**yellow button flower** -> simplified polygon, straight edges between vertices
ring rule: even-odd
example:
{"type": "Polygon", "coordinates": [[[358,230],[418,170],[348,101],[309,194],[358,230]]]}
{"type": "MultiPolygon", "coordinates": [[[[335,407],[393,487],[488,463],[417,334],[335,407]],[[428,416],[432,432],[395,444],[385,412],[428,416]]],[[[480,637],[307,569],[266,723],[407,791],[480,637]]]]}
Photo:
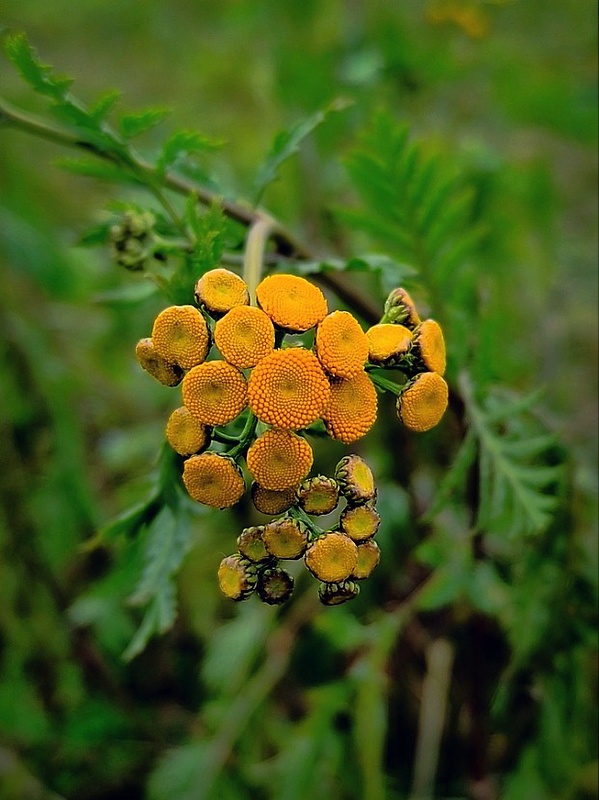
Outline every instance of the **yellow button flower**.
{"type": "Polygon", "coordinates": [[[377,407],[377,397],[375,387],[366,373],[363,371],[352,379],[331,378],[330,400],[322,416],[328,432],[332,437],[346,443],[350,443],[359,439],[367,433],[376,421],[377,407]]]}
{"type": "Polygon", "coordinates": [[[311,351],[299,347],[274,351],[259,362],[251,374],[248,385],[248,401],[251,410],[260,420],[281,429],[299,429],[307,426],[320,417],[329,401],[330,389],[328,380],[317,359],[311,351]]]}
{"type": "Polygon", "coordinates": [[[295,486],[279,491],[269,490],[255,482],[251,485],[251,497],[255,507],[261,513],[272,516],[280,514],[286,511],[296,503],[297,498],[295,486]]]}
{"type": "Polygon", "coordinates": [[[256,289],[256,296],[259,306],[264,310],[277,326],[289,332],[305,332],[320,322],[327,314],[327,302],[321,290],[313,284],[301,277],[283,274],[276,274],[264,278],[256,289]]]}
{"type": "Polygon", "coordinates": [[[317,328],[315,340],[316,353],[322,365],[331,375],[342,378],[353,378],[361,372],[368,357],[368,340],[358,321],[348,311],[334,311],[323,319],[317,328]]]}
{"type": "Polygon", "coordinates": [[[233,420],[247,405],[247,385],[245,377],[237,368],[223,361],[208,361],[190,370],[184,378],[182,386],[183,404],[197,420],[206,425],[223,425],[233,420]]]}
{"type": "Polygon", "coordinates": [[[216,322],[214,330],[214,341],[224,359],[231,364],[241,369],[252,368],[263,358],[273,351],[275,335],[273,322],[261,309],[250,306],[237,306],[216,322]]]}
{"type": "Polygon", "coordinates": [[[353,572],[351,578],[355,580],[362,580],[368,578],[380,561],[380,549],[378,545],[372,538],[357,545],[358,553],[358,560],[353,572]]]}
{"type": "Polygon", "coordinates": [[[219,509],[226,508],[234,505],[239,501],[245,490],[245,483],[242,475],[236,463],[230,457],[210,452],[205,453],[191,457],[184,462],[183,481],[190,496],[198,502],[219,509]]]}
{"type": "Polygon", "coordinates": [[[183,377],[183,370],[175,364],[170,363],[160,356],[157,353],[151,338],[144,338],[139,341],[136,346],[136,357],[142,368],[163,385],[171,387],[178,385],[181,381],[183,377]]]}
{"type": "Polygon", "coordinates": [[[306,531],[296,520],[284,518],[265,525],[262,532],[262,538],[268,552],[275,558],[292,560],[301,557],[305,552],[308,542],[306,531]]]}
{"type": "Polygon", "coordinates": [[[241,601],[249,597],[254,590],[257,580],[257,576],[255,571],[249,562],[238,554],[234,554],[226,557],[220,562],[217,575],[220,590],[227,598],[236,601],[241,601]]]}
{"type": "Polygon", "coordinates": [[[304,556],[305,563],[310,572],[318,579],[328,583],[332,582],[337,583],[345,580],[351,575],[357,564],[358,553],[356,545],[349,537],[342,533],[332,532],[323,535],[310,544],[304,556]]]}
{"type": "Polygon", "coordinates": [[[207,447],[210,441],[209,429],[190,414],[187,408],[181,407],[174,410],[167,421],[166,430],[166,438],[173,450],[183,456],[188,456],[199,452],[207,447]]]}
{"type": "Polygon", "coordinates": [[[442,376],[445,373],[446,365],[446,350],[444,338],[442,330],[439,324],[433,319],[427,319],[415,331],[413,346],[412,350],[417,357],[428,371],[437,373],[442,376]]]}
{"type": "Polygon", "coordinates": [[[368,360],[372,363],[383,366],[390,366],[396,363],[407,353],[413,338],[412,332],[405,325],[384,323],[375,325],[366,331],[369,347],[368,360]]]}
{"type": "Polygon", "coordinates": [[[380,516],[372,504],[364,504],[353,507],[349,505],[340,516],[339,525],[342,531],[348,535],[353,541],[360,542],[368,539],[376,534],[380,524],[380,516]]]}
{"type": "Polygon", "coordinates": [[[305,439],[287,430],[268,430],[256,439],[247,452],[247,463],[248,469],[256,481],[264,488],[279,491],[297,486],[310,470],[313,462],[313,455],[311,447],[305,439]]]}
{"type": "Polygon", "coordinates": [[[203,316],[196,308],[190,305],[170,306],[160,312],[154,322],[152,333],[152,339],[156,352],[167,361],[187,370],[204,361],[209,349],[209,331],[203,316]]]}
{"type": "Polygon", "coordinates": [[[245,282],[236,274],[224,268],[217,268],[204,273],[196,283],[195,294],[198,304],[202,306],[214,317],[219,317],[235,307],[249,304],[249,294],[245,282]]]}
{"type": "Polygon", "coordinates": [[[338,482],[342,495],[352,504],[360,504],[376,499],[376,489],[374,476],[367,462],[355,453],[344,457],[338,462],[335,472],[335,477],[338,482]]]}
{"type": "Polygon", "coordinates": [[[446,410],[448,403],[448,386],[444,379],[437,372],[426,372],[418,375],[405,387],[397,401],[397,412],[400,419],[407,428],[416,432],[425,432],[437,425],[446,410]]]}

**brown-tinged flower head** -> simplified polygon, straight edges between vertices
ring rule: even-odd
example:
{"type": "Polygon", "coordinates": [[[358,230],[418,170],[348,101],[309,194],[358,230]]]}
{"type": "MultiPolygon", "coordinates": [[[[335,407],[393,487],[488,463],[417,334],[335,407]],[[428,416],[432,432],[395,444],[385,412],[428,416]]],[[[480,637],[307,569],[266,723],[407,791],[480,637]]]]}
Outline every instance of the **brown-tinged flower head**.
{"type": "Polygon", "coordinates": [[[221,592],[228,598],[235,601],[241,601],[247,599],[254,590],[257,580],[256,571],[248,561],[238,554],[226,556],[221,562],[218,569],[218,581],[221,592]]]}
{"type": "Polygon", "coordinates": [[[326,299],[320,289],[302,277],[284,274],[277,274],[265,277],[256,289],[256,297],[259,305],[279,328],[289,332],[305,332],[320,322],[327,314],[327,304],[326,299]]]}
{"type": "Polygon", "coordinates": [[[183,377],[183,370],[178,366],[167,361],[157,353],[151,338],[144,338],[139,341],[136,346],[136,357],[142,368],[163,385],[171,387],[178,385],[181,381],[183,377]]]}
{"type": "Polygon", "coordinates": [[[257,586],[257,592],[261,600],[270,605],[278,605],[288,600],[293,591],[294,585],[294,580],[292,576],[284,570],[278,567],[274,567],[263,570],[259,575],[257,586]]]}
{"type": "Polygon", "coordinates": [[[369,351],[368,360],[372,363],[382,366],[391,366],[399,362],[407,352],[413,339],[413,334],[408,328],[400,324],[383,323],[372,326],[366,333],[369,345],[369,351]]]}
{"type": "Polygon", "coordinates": [[[278,491],[297,486],[310,471],[313,461],[313,455],[311,447],[305,439],[290,431],[273,429],[266,431],[254,441],[247,453],[247,466],[255,481],[265,488],[278,491]]]}
{"type": "Polygon", "coordinates": [[[248,383],[248,401],[251,410],[260,420],[281,429],[299,429],[307,426],[320,417],[329,401],[330,391],[329,382],[318,360],[312,352],[300,347],[276,350],[261,360],[253,370],[248,383]]]}
{"type": "Polygon", "coordinates": [[[320,601],[326,606],[333,606],[342,604],[356,597],[360,591],[359,585],[349,579],[338,583],[321,583],[319,587],[318,593],[320,601]]]}
{"type": "Polygon", "coordinates": [[[380,561],[380,549],[378,545],[372,538],[357,545],[358,553],[358,559],[357,564],[351,576],[352,579],[361,580],[368,578],[380,561]]]}
{"type": "Polygon", "coordinates": [[[380,516],[372,503],[362,504],[363,505],[349,506],[342,512],[339,522],[341,530],[353,540],[359,542],[369,539],[375,535],[380,525],[380,516]]]}
{"type": "Polygon", "coordinates": [[[427,319],[419,325],[415,332],[413,344],[411,350],[416,357],[424,366],[426,370],[443,375],[446,367],[446,348],[443,333],[440,325],[434,319],[427,319]]]}
{"type": "Polygon", "coordinates": [[[307,534],[303,525],[296,520],[288,518],[283,518],[265,525],[262,532],[262,538],[266,548],[270,555],[279,559],[296,559],[304,555],[308,542],[307,534]]]}
{"type": "Polygon", "coordinates": [[[335,477],[338,482],[342,495],[352,504],[359,504],[366,503],[376,498],[376,488],[373,474],[367,462],[355,453],[344,457],[338,462],[335,472],[335,477]]]}
{"type": "Polygon", "coordinates": [[[269,560],[271,556],[266,549],[262,538],[263,526],[255,526],[243,529],[237,540],[237,546],[240,553],[251,562],[261,562],[269,560]]]}
{"type": "Polygon", "coordinates": [[[316,331],[315,344],[316,353],[322,365],[331,375],[342,378],[353,378],[361,372],[368,357],[368,340],[358,321],[348,311],[333,311],[324,318],[319,324],[316,331]]]}
{"type": "Polygon", "coordinates": [[[340,532],[330,532],[319,537],[310,544],[304,556],[305,563],[310,572],[318,579],[327,583],[344,581],[351,575],[357,563],[357,546],[348,536],[340,532]]]}
{"type": "Polygon", "coordinates": [[[181,407],[174,410],[167,421],[166,430],[166,439],[175,452],[183,456],[187,456],[198,453],[205,449],[210,443],[209,429],[190,414],[187,408],[181,407]]]}
{"type": "Polygon", "coordinates": [[[444,379],[437,372],[425,372],[419,374],[407,384],[397,399],[397,411],[400,421],[409,429],[416,432],[425,432],[436,426],[442,417],[448,405],[448,386],[444,379]]]}
{"type": "Polygon", "coordinates": [[[199,310],[190,305],[169,306],[159,313],[153,324],[152,339],[155,349],[159,356],[185,370],[189,369],[203,362],[209,350],[210,338],[206,322],[199,310]]]}
{"type": "Polygon", "coordinates": [[[271,320],[261,309],[251,306],[236,306],[216,322],[214,330],[214,341],[224,359],[233,365],[241,369],[252,368],[263,358],[273,350],[275,335],[273,324],[271,320]]]}
{"type": "Polygon", "coordinates": [[[400,287],[391,292],[387,298],[384,308],[384,319],[392,323],[400,323],[411,329],[415,328],[419,324],[421,320],[414,302],[408,292],[404,289],[400,287]]]}
{"type": "Polygon", "coordinates": [[[339,499],[339,488],[335,480],[326,476],[318,475],[318,476],[304,480],[298,489],[297,496],[300,507],[308,514],[316,516],[329,514],[337,507],[339,499]]]}
{"type": "Polygon", "coordinates": [[[212,317],[220,317],[235,307],[249,304],[249,295],[247,287],[243,279],[236,274],[224,268],[217,268],[204,273],[197,282],[195,288],[195,296],[199,306],[203,306],[212,317]]]}
{"type": "Polygon", "coordinates": [[[375,388],[367,373],[363,371],[351,379],[331,378],[330,399],[322,415],[328,433],[334,438],[347,444],[358,440],[368,432],[376,420],[377,408],[377,396],[375,388]]]}
{"type": "Polygon", "coordinates": [[[223,425],[233,420],[247,405],[247,382],[242,372],[227,362],[215,360],[206,362],[191,369],[183,379],[182,396],[184,405],[197,420],[206,425],[223,425]]]}
{"type": "Polygon", "coordinates": [[[227,456],[209,452],[191,457],[184,462],[183,481],[189,495],[198,502],[212,507],[222,509],[235,505],[241,498],[245,490],[245,483],[241,472],[235,461],[227,456]]]}
{"type": "Polygon", "coordinates": [[[279,491],[266,489],[255,482],[251,485],[251,497],[255,507],[261,513],[272,516],[280,514],[286,511],[294,505],[297,499],[295,486],[279,491]]]}

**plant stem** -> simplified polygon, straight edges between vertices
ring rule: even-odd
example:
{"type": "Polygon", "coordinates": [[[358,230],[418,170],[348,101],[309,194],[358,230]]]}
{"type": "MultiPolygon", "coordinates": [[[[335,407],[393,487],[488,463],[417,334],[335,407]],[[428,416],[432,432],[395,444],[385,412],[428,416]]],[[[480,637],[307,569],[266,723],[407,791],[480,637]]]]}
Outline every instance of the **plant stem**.
{"type": "Polygon", "coordinates": [[[401,394],[403,387],[390,380],[383,377],[379,375],[369,372],[369,376],[375,385],[384,390],[392,393],[397,396],[401,394]]]}
{"type": "Polygon", "coordinates": [[[225,454],[234,459],[244,453],[255,433],[258,422],[258,418],[250,412],[244,428],[239,436],[239,443],[225,454]]]}
{"type": "Polygon", "coordinates": [[[288,512],[289,516],[290,516],[306,525],[306,526],[316,538],[322,535],[325,531],[313,522],[313,521],[302,509],[297,506],[291,507],[288,512]]]}
{"type": "Polygon", "coordinates": [[[255,290],[260,281],[262,273],[265,248],[269,238],[276,226],[276,223],[268,217],[261,217],[250,226],[245,246],[243,266],[243,277],[247,285],[250,296],[250,303],[254,306],[256,303],[255,290]]]}

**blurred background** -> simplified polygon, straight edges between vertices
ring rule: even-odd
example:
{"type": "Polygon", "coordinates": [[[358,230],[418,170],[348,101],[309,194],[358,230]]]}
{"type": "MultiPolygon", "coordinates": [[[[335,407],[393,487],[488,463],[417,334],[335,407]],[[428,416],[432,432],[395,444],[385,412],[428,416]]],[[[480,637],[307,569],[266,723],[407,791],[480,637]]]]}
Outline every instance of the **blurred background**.
{"type": "MultiPolygon", "coordinates": [[[[249,197],[253,178],[276,132],[342,96],[354,102],[344,113],[332,115],[289,163],[264,198],[265,206],[318,252],[341,256],[382,246],[342,227],[334,211],[353,199],[342,161],[379,109],[409,124],[412,136],[453,164],[475,191],[477,217],[487,228],[477,265],[487,324],[479,329],[452,327],[451,336],[473,340],[483,381],[525,392],[544,386],[539,416],[560,437],[569,479],[553,531],[512,553],[503,598],[483,611],[456,592],[404,617],[401,605],[424,565],[413,553],[421,535],[411,518],[413,498],[388,446],[392,425],[382,422],[359,447],[379,475],[383,562],[356,602],[339,609],[319,609],[302,595],[281,613],[252,603],[233,607],[218,596],[214,571],[245,523],[247,510],[203,514],[178,579],[179,614],[175,626],[128,664],[121,658],[142,617],[127,601],[140,577],[142,554],[137,542],[124,539],[89,552],[82,546],[100,527],[144,496],[174,395],[141,373],[132,351],[165,301],[126,291],[136,277],[114,267],[107,250],[82,249],[77,242],[113,198],[137,199],[131,191],[65,173],[53,162],[68,153],[48,142],[0,126],[0,800],[61,797],[78,800],[232,798],[409,798],[428,746],[430,797],[586,798],[596,796],[596,703],[597,205],[596,7],[588,0],[303,0],[130,2],[4,0],[0,26],[26,32],[44,62],[75,78],[75,93],[88,101],[109,87],[123,91],[123,108],[166,107],[173,110],[162,129],[193,128],[226,144],[203,165],[219,190],[233,197],[249,197]],[[448,689],[434,708],[448,707],[441,742],[422,745],[422,700],[430,694],[430,675],[448,643],[453,664],[448,689]],[[512,577],[529,564],[529,584],[512,577]]],[[[4,59],[0,67],[1,95],[23,110],[38,112],[43,105],[4,59]]],[[[422,439],[425,455],[438,463],[439,473],[423,469],[420,482],[438,480],[453,454],[441,435],[422,439]]],[[[340,446],[321,454],[326,472],[346,450],[340,446]]]]}

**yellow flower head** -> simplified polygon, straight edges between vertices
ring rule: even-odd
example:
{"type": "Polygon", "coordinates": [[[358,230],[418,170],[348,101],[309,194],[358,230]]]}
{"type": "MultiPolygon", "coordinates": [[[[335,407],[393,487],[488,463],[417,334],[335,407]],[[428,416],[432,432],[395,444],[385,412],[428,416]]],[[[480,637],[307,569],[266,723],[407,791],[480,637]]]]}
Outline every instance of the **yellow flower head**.
{"type": "Polygon", "coordinates": [[[235,554],[226,557],[221,561],[218,570],[218,581],[221,592],[229,599],[236,601],[244,600],[251,595],[256,585],[257,579],[257,575],[251,564],[239,554],[235,554]]]}
{"type": "Polygon", "coordinates": [[[144,338],[139,341],[136,346],[136,356],[139,363],[145,371],[162,384],[171,387],[178,385],[181,381],[183,376],[183,370],[175,364],[170,363],[156,353],[152,338],[144,338]]]}
{"type": "Polygon", "coordinates": [[[256,439],[247,452],[247,463],[248,469],[256,481],[264,488],[279,491],[297,486],[310,470],[313,462],[313,454],[310,446],[305,439],[287,430],[268,430],[256,439]]]}
{"type": "Polygon", "coordinates": [[[338,463],[335,472],[335,477],[339,484],[341,493],[352,505],[366,503],[376,498],[376,489],[374,475],[365,460],[355,454],[343,457],[338,463]]]}
{"type": "Polygon", "coordinates": [[[318,325],[315,340],[316,353],[322,365],[331,375],[342,378],[353,378],[361,372],[368,357],[368,340],[357,320],[348,311],[334,311],[323,319],[318,325]]]}
{"type": "Polygon", "coordinates": [[[372,363],[384,366],[391,366],[396,363],[406,354],[413,339],[413,334],[408,328],[400,324],[383,323],[372,326],[366,333],[369,345],[369,352],[368,359],[372,363]]]}
{"type": "Polygon", "coordinates": [[[359,542],[369,539],[376,534],[380,524],[380,516],[372,504],[363,504],[355,506],[348,506],[343,512],[340,517],[339,523],[341,530],[353,540],[359,542]]]}
{"type": "Polygon", "coordinates": [[[406,386],[397,400],[397,412],[401,421],[408,429],[418,432],[427,431],[437,425],[446,410],[448,403],[448,386],[444,379],[437,372],[426,372],[418,375],[406,386]]]}
{"type": "Polygon", "coordinates": [[[217,268],[204,273],[196,283],[195,296],[198,304],[202,306],[214,317],[219,317],[235,307],[249,304],[249,294],[245,282],[236,274],[224,268],[217,268]]]}
{"type": "Polygon", "coordinates": [[[294,486],[288,488],[280,491],[276,491],[267,489],[254,482],[251,487],[251,495],[255,508],[260,512],[267,515],[274,516],[283,513],[296,503],[296,487],[294,486]]]}
{"type": "Polygon", "coordinates": [[[235,367],[223,361],[208,361],[193,368],[185,376],[182,386],[183,404],[199,422],[208,425],[223,425],[233,420],[247,405],[247,383],[244,375],[235,367]]]}
{"type": "Polygon", "coordinates": [[[245,490],[245,483],[240,470],[234,460],[226,456],[210,452],[205,453],[191,457],[184,462],[183,481],[190,496],[198,502],[212,507],[221,509],[235,505],[241,498],[245,490]]]}
{"type": "Polygon", "coordinates": [[[262,532],[262,538],[266,548],[270,555],[279,559],[296,559],[301,557],[305,552],[308,542],[306,531],[300,523],[292,519],[283,518],[265,525],[262,532]]]}
{"type": "Polygon", "coordinates": [[[207,447],[210,441],[209,429],[190,414],[187,408],[181,407],[174,410],[167,421],[166,430],[166,438],[173,450],[183,456],[187,456],[198,453],[207,447]]]}
{"type": "Polygon", "coordinates": [[[248,402],[253,413],[262,421],[282,429],[299,429],[307,426],[320,417],[329,399],[330,389],[328,380],[317,359],[311,351],[299,347],[274,351],[259,362],[251,374],[248,385],[248,402]]]}
{"type": "Polygon", "coordinates": [[[158,314],[154,322],[152,333],[152,339],[156,352],[167,361],[187,370],[204,361],[208,353],[210,341],[208,327],[201,313],[194,307],[190,305],[168,307],[158,314]]]}
{"type": "Polygon", "coordinates": [[[304,556],[305,563],[310,572],[318,579],[328,583],[336,583],[346,580],[352,573],[356,566],[358,554],[356,544],[345,534],[338,532],[331,532],[321,536],[311,543],[304,556]]]}
{"type": "Polygon", "coordinates": [[[294,584],[294,580],[292,576],[284,570],[277,567],[272,567],[261,571],[258,579],[257,592],[261,600],[270,605],[278,605],[286,601],[292,595],[294,584]]]}
{"type": "Polygon", "coordinates": [[[321,583],[318,592],[320,601],[326,606],[335,606],[346,602],[356,597],[360,591],[359,585],[349,579],[338,583],[321,583]]]}
{"type": "Polygon", "coordinates": [[[237,546],[240,553],[251,562],[262,562],[271,559],[271,556],[266,549],[262,538],[263,526],[247,527],[242,532],[237,539],[237,546]]]}
{"type": "Polygon", "coordinates": [[[275,334],[273,324],[269,317],[260,309],[252,306],[236,306],[216,322],[214,330],[214,341],[224,359],[231,364],[241,369],[252,368],[263,358],[273,350],[275,334]]]}
{"type": "Polygon", "coordinates": [[[315,477],[304,480],[300,486],[297,495],[299,504],[304,511],[308,514],[317,516],[329,514],[337,507],[339,499],[339,488],[335,480],[326,476],[319,475],[315,477]]]}
{"type": "Polygon", "coordinates": [[[347,444],[358,440],[368,432],[376,420],[377,408],[377,397],[375,388],[367,373],[363,371],[351,379],[331,378],[330,400],[322,416],[329,435],[347,444]]]}
{"type": "Polygon", "coordinates": [[[416,330],[414,335],[413,350],[417,357],[428,371],[437,373],[443,376],[446,366],[446,351],[444,338],[442,330],[439,324],[434,319],[427,319],[416,330]]]}
{"type": "Polygon", "coordinates": [[[264,278],[256,289],[256,297],[259,305],[278,327],[290,332],[305,332],[320,322],[327,315],[327,302],[321,290],[313,284],[301,277],[283,274],[276,274],[264,278]]]}
{"type": "Polygon", "coordinates": [[[380,561],[380,549],[378,545],[372,538],[357,545],[358,553],[358,559],[357,564],[351,576],[352,579],[361,580],[368,578],[380,561]]]}
{"type": "Polygon", "coordinates": [[[385,303],[384,312],[384,317],[393,323],[401,323],[411,330],[415,328],[421,321],[415,304],[408,292],[404,289],[400,287],[392,291],[389,295],[385,303]]]}

